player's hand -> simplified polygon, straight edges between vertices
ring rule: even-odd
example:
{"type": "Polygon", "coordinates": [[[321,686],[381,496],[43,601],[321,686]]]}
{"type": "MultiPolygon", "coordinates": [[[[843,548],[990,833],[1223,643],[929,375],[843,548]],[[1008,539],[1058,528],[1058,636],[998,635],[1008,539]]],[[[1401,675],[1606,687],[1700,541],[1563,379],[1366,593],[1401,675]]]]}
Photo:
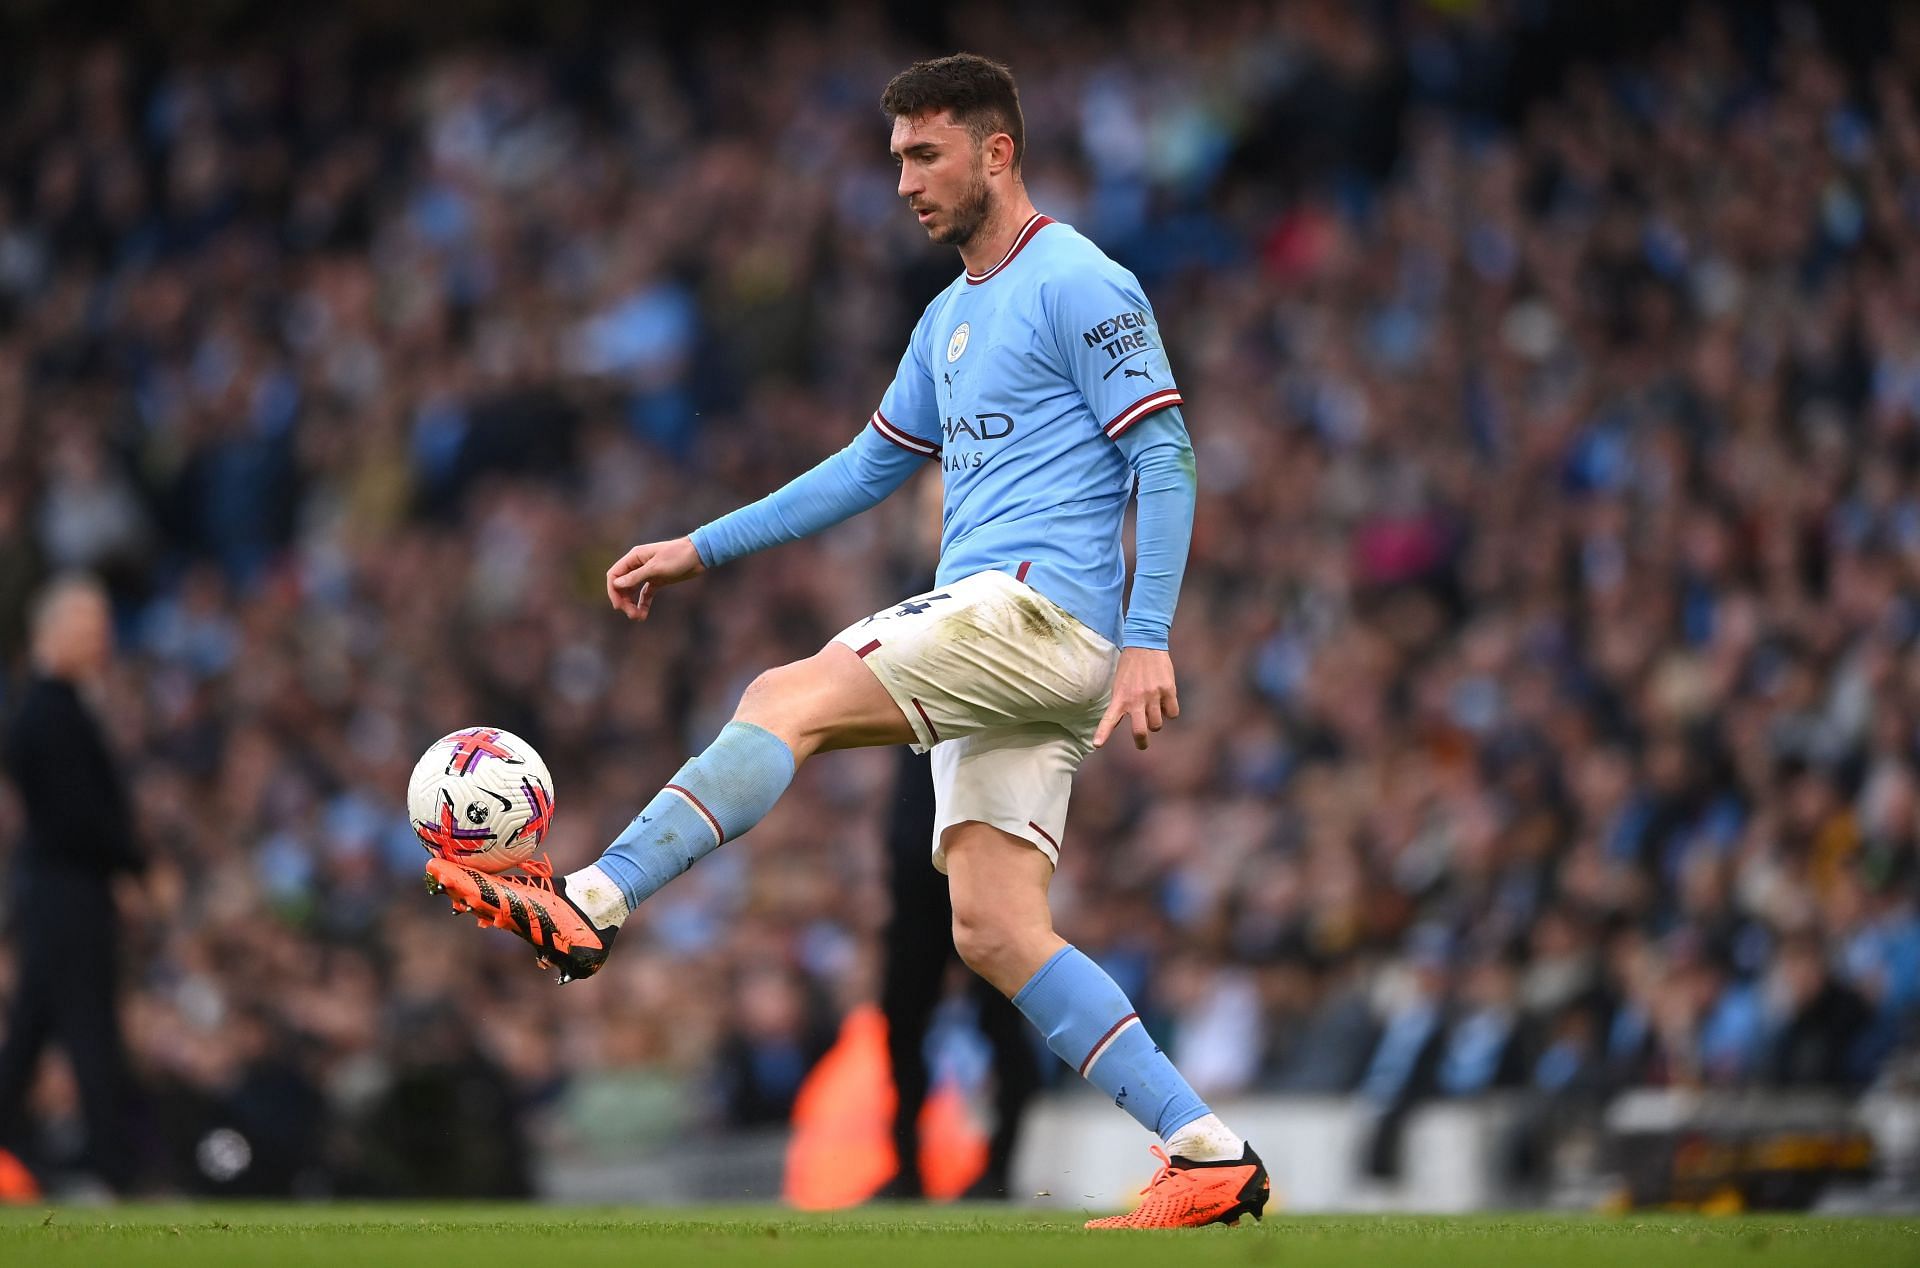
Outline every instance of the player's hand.
{"type": "Polygon", "coordinates": [[[1173,665],[1168,651],[1128,646],[1121,651],[1116,669],[1111,702],[1096,731],[1093,743],[1096,748],[1102,747],[1123,717],[1130,721],[1136,747],[1143,750],[1149,746],[1149,734],[1160,731],[1166,719],[1178,717],[1179,710],[1173,665]]]}
{"type": "Polygon", "coordinates": [[[668,541],[635,545],[607,570],[607,593],[612,606],[632,620],[645,620],[658,589],[700,575],[706,568],[690,538],[684,537],[668,541]]]}

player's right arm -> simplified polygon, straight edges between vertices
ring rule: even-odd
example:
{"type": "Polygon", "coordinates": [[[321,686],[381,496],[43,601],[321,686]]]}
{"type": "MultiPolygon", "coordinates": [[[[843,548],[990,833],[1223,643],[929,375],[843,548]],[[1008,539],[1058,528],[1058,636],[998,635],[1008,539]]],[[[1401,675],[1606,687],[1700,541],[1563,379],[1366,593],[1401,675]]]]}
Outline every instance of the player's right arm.
{"type": "Polygon", "coordinates": [[[805,537],[880,503],[903,483],[927,458],[881,438],[872,422],[849,445],[768,496],[697,529],[688,537],[634,546],[607,571],[607,591],[612,605],[631,619],[645,619],[658,588],[690,579],[713,567],[767,547],[805,537]]]}
{"type": "Polygon", "coordinates": [[[928,459],[938,459],[939,420],[925,348],[926,317],[922,316],[881,405],[850,444],[770,495],[700,527],[687,537],[633,547],[607,571],[607,593],[613,607],[632,619],[645,619],[658,588],[686,580],[708,569],[753,552],[819,532],[883,501],[928,459]]]}

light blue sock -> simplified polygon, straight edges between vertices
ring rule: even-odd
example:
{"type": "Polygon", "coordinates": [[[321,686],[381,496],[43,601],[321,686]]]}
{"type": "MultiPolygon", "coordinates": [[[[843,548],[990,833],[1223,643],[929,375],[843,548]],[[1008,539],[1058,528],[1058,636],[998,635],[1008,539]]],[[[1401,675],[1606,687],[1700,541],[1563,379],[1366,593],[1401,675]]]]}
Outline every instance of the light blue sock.
{"type": "Polygon", "coordinates": [[[1046,1035],[1048,1047],[1130,1114],[1139,1123],[1167,1142],[1177,1130],[1211,1112],[1149,1037],[1135,1009],[1117,983],[1091,959],[1070,945],[1052,956],[1013,997],[1013,1004],[1046,1035]]]}
{"type": "Polygon", "coordinates": [[[688,761],[603,854],[597,864],[621,889],[630,910],[724,842],[743,834],[767,814],[790,783],[795,769],[794,755],[783,739],[752,723],[730,722],[706,750],[688,761]]]}

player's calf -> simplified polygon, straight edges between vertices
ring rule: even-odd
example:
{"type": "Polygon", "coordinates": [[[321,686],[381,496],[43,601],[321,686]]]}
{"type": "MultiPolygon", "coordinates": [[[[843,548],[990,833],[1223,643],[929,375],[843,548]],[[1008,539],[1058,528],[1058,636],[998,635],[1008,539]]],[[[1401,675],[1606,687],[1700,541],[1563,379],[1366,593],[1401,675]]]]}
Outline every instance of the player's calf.
{"type": "Polygon", "coordinates": [[[768,813],[789,784],[799,763],[820,749],[909,741],[913,736],[890,697],[847,648],[835,644],[812,658],[762,673],[746,691],[735,717],[708,749],[685,764],[595,864],[569,875],[568,881],[600,921],[617,925],[639,904],[721,844],[746,832],[768,813]]]}
{"type": "Polygon", "coordinates": [[[790,782],[799,761],[822,748],[910,741],[913,734],[889,696],[849,649],[836,644],[814,658],[763,674],[748,692],[737,715],[706,750],[686,763],[596,862],[556,880],[545,872],[530,879],[487,877],[441,859],[428,867],[430,883],[453,894],[458,908],[478,911],[486,922],[515,931],[545,953],[560,943],[557,959],[570,979],[597,971],[615,932],[639,904],[718,846],[746,832],[770,811],[790,782]]]}
{"type": "Polygon", "coordinates": [[[1099,1226],[1162,1227],[1234,1220],[1246,1212],[1258,1215],[1266,1200],[1266,1174],[1243,1140],[1214,1115],[1154,1043],[1124,991],[1094,961],[1053,934],[1046,899],[1052,861],[1024,839],[984,823],[967,822],[949,829],[941,838],[950,878],[956,943],[967,962],[1002,989],[1047,1038],[1048,1047],[1166,1144],[1163,1171],[1148,1188],[1153,1201],[1144,1222],[1099,1226]]]}
{"type": "Polygon", "coordinates": [[[782,737],[752,722],[730,722],[707,749],[686,763],[628,826],[596,863],[567,876],[569,884],[591,898],[598,919],[618,926],[644,900],[722,844],[744,833],[766,815],[788,786],[796,768],[796,755],[782,737]]]}

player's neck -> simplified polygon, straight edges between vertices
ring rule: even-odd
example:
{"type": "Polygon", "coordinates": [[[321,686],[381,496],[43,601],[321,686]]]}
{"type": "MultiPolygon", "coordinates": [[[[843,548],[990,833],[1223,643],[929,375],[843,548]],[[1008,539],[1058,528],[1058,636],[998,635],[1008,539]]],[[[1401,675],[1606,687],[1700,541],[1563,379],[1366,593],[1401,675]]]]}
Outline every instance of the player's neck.
{"type": "Polygon", "coordinates": [[[979,274],[991,269],[1003,259],[1012,247],[1020,231],[1037,212],[1024,190],[1020,190],[1015,196],[1002,204],[972,241],[960,249],[965,268],[972,273],[979,274]]]}

